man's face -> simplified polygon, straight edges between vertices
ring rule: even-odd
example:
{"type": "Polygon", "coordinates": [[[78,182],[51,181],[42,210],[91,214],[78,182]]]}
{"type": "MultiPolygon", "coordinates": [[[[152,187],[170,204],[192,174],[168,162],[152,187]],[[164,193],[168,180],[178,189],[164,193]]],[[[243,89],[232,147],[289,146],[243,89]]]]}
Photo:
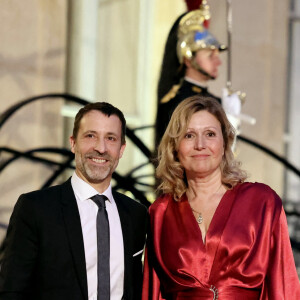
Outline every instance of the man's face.
{"type": "Polygon", "coordinates": [[[221,61],[219,55],[219,50],[215,49],[216,50],[206,49],[201,49],[203,50],[198,50],[195,56],[195,61],[201,69],[208,73],[208,74],[214,78],[218,77],[218,69],[221,64],[221,61]]]}
{"type": "Polygon", "coordinates": [[[102,187],[104,191],[108,186],[111,180],[112,174],[116,168],[125,148],[125,144],[121,145],[121,120],[115,115],[107,116],[96,110],[92,110],[83,116],[80,122],[80,126],[78,132],[77,137],[70,137],[71,151],[75,154],[76,168],[76,172],[79,177],[93,186],[102,187]]]}

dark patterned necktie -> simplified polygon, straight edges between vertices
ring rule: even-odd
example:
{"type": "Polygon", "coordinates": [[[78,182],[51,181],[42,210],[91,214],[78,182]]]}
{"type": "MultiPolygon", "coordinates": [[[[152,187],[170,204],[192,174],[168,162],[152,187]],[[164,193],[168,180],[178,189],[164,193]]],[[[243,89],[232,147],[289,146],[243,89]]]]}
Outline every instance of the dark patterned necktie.
{"type": "Polygon", "coordinates": [[[108,217],[106,209],[105,201],[108,200],[106,196],[102,195],[96,195],[90,198],[95,202],[98,207],[98,210],[96,224],[97,232],[98,266],[97,264],[98,270],[98,295],[97,300],[110,300],[110,248],[109,225],[108,217]]]}

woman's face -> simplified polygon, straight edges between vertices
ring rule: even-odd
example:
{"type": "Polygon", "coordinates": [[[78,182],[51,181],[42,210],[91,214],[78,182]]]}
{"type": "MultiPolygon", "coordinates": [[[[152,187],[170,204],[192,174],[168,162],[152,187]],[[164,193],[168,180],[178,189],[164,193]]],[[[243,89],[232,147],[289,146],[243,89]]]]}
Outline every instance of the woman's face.
{"type": "Polygon", "coordinates": [[[193,114],[185,134],[179,143],[178,152],[178,157],[180,162],[184,168],[187,178],[200,177],[205,177],[217,172],[221,172],[219,167],[224,153],[224,142],[220,123],[214,115],[205,110],[201,110],[193,114]]]}

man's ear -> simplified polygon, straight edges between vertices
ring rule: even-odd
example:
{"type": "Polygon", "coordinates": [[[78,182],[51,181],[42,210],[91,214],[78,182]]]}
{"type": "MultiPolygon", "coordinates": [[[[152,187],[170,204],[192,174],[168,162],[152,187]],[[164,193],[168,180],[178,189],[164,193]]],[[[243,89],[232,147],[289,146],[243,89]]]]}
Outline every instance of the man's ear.
{"type": "Polygon", "coordinates": [[[71,152],[74,153],[75,153],[75,138],[72,136],[70,136],[69,140],[71,148],[71,152]]]}
{"type": "Polygon", "coordinates": [[[192,66],[191,63],[191,59],[189,59],[185,57],[184,58],[183,62],[186,67],[186,68],[190,68],[192,66]]]}
{"type": "Polygon", "coordinates": [[[124,151],[126,147],[126,143],[125,143],[122,145],[121,146],[119,157],[120,159],[123,155],[124,151]]]}

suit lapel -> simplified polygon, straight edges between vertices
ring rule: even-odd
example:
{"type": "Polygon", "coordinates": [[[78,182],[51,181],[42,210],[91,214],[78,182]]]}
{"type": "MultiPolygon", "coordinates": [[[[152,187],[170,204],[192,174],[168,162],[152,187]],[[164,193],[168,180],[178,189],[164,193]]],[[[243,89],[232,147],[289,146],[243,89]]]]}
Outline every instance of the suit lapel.
{"type": "Polygon", "coordinates": [[[62,193],[61,198],[62,204],[62,208],[66,229],[70,247],[78,279],[83,295],[83,299],[88,299],[87,279],[84,246],[80,217],[77,205],[75,196],[71,185],[71,181],[70,179],[62,185],[62,193]]]}
{"type": "MultiPolygon", "coordinates": [[[[133,234],[131,229],[130,220],[130,216],[127,209],[122,200],[122,195],[118,193],[113,191],[113,196],[117,206],[121,224],[123,237],[124,251],[124,290],[125,292],[130,290],[131,282],[130,278],[132,277],[130,275],[132,271],[131,269],[132,267],[132,251],[133,251],[132,247],[133,243],[132,242],[133,234]]],[[[126,295],[126,299],[131,298],[126,295]]]]}

